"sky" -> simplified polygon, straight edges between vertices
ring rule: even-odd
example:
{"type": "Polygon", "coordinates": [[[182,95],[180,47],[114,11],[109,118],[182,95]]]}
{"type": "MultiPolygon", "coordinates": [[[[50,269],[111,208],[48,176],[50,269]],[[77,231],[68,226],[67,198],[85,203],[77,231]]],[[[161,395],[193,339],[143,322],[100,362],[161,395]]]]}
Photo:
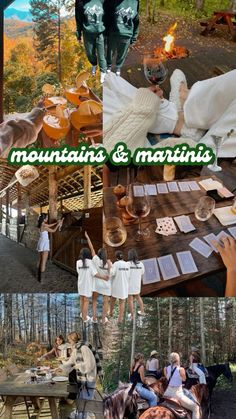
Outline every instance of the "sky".
{"type": "Polygon", "coordinates": [[[21,10],[27,10],[25,11],[29,10],[29,0],[15,0],[15,2],[10,6],[13,7],[16,9],[21,10]]]}

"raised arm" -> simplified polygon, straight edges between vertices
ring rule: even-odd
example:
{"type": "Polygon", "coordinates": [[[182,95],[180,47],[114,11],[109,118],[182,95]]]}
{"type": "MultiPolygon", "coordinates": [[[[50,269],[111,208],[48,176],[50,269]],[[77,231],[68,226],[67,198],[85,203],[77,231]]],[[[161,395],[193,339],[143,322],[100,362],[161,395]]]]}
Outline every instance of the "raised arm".
{"type": "Polygon", "coordinates": [[[93,258],[96,254],[95,250],[89,236],[87,232],[85,230],[85,236],[87,240],[88,244],[89,247],[92,255],[93,258]]]}

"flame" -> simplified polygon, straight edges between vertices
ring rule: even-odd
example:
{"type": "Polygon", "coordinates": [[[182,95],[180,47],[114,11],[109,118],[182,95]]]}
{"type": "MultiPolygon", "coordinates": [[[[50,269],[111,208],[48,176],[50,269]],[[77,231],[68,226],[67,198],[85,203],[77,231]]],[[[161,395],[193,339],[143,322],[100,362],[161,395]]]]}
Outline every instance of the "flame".
{"type": "Polygon", "coordinates": [[[177,26],[177,22],[175,22],[169,29],[167,35],[163,37],[163,41],[165,42],[164,47],[165,52],[171,53],[170,52],[173,50],[175,38],[173,34],[177,26]]]}

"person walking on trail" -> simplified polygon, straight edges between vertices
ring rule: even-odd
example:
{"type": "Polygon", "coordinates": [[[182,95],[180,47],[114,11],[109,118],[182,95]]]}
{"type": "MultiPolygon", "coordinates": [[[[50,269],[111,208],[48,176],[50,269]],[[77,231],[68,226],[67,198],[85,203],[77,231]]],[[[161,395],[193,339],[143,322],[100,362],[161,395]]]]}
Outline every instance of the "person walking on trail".
{"type": "Polygon", "coordinates": [[[182,383],[186,380],[186,376],[185,369],[180,366],[180,357],[178,353],[170,353],[170,365],[164,368],[164,374],[168,381],[168,385],[163,397],[177,399],[183,407],[191,411],[192,413],[192,419],[199,419],[200,415],[199,406],[193,401],[184,394],[183,389],[182,383]]]}
{"type": "Polygon", "coordinates": [[[194,373],[195,372],[198,375],[200,384],[206,384],[206,380],[205,373],[203,369],[204,368],[202,365],[201,360],[201,356],[199,350],[195,349],[197,348],[192,348],[189,358],[190,363],[190,367],[194,373]]]}
{"type": "Polygon", "coordinates": [[[112,266],[112,262],[107,258],[107,254],[106,249],[102,248],[98,250],[97,255],[89,236],[87,232],[85,232],[85,236],[87,240],[92,256],[92,261],[97,271],[101,275],[107,275],[108,279],[107,280],[95,278],[93,288],[93,322],[97,324],[97,299],[99,295],[103,295],[103,302],[102,323],[105,325],[108,321],[107,315],[109,308],[109,302],[111,295],[111,284],[110,273],[112,266]]]}
{"type": "Polygon", "coordinates": [[[137,383],[136,384],[135,391],[136,389],[137,393],[149,403],[149,407],[152,407],[157,406],[158,400],[156,395],[153,390],[149,389],[149,388],[146,384],[145,374],[144,361],[144,355],[139,353],[135,355],[130,371],[130,382],[133,384],[137,383]]]}
{"type": "Polygon", "coordinates": [[[150,356],[146,363],[146,372],[156,376],[157,380],[158,379],[160,378],[158,373],[159,367],[159,361],[157,357],[158,354],[156,350],[152,350],[154,351],[151,351],[150,356]]]}
{"type": "Polygon", "coordinates": [[[92,74],[95,76],[98,63],[100,70],[100,80],[102,84],[105,79],[107,68],[106,60],[105,55],[104,34],[105,30],[104,19],[104,0],[76,0],[75,7],[75,14],[77,30],[77,38],[80,43],[83,35],[83,41],[87,57],[92,66],[92,74]]]}
{"type": "Polygon", "coordinates": [[[107,26],[107,64],[108,72],[111,72],[113,58],[116,53],[116,75],[120,77],[121,69],[127,56],[129,48],[137,39],[139,31],[139,0],[114,0],[108,3],[105,10],[107,26]]]}
{"type": "Polygon", "coordinates": [[[128,253],[128,261],[130,268],[129,288],[128,293],[128,303],[130,312],[130,316],[132,320],[133,319],[134,311],[134,307],[133,302],[136,298],[140,309],[138,312],[139,315],[145,315],[144,310],[144,305],[142,299],[140,295],[143,276],[145,272],[145,268],[142,262],[140,260],[139,262],[137,251],[134,249],[130,249],[128,253]]]}

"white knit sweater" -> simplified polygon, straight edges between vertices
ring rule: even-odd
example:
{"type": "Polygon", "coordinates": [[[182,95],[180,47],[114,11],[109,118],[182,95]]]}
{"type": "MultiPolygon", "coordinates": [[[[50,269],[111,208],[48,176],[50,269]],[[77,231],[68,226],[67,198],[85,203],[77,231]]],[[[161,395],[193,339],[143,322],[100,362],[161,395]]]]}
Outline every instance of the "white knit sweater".
{"type": "Polygon", "coordinates": [[[103,144],[107,151],[110,152],[118,142],[124,142],[132,152],[137,148],[147,146],[147,140],[146,138],[150,128],[153,124],[161,102],[161,99],[147,88],[139,88],[136,94],[130,105],[112,117],[108,122],[104,124],[104,131],[103,144]]]}

